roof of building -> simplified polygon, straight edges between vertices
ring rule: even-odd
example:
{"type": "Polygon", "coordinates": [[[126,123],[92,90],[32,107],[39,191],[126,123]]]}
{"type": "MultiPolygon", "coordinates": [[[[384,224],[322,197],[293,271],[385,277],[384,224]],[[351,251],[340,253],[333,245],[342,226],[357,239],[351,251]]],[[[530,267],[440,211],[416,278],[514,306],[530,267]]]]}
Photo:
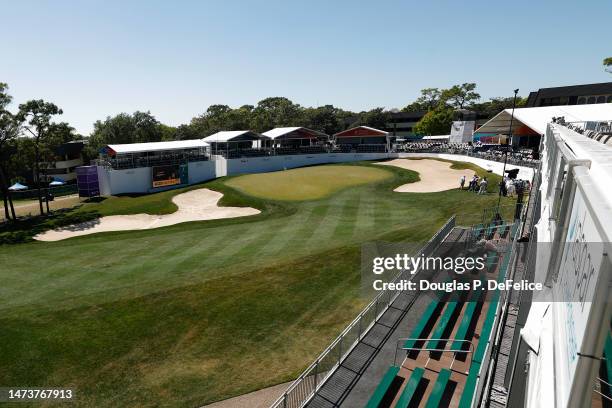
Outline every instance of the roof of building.
{"type": "Polygon", "coordinates": [[[268,137],[272,139],[276,139],[286,137],[294,133],[305,133],[314,137],[327,137],[328,135],[322,132],[321,132],[303,127],[278,127],[263,133],[263,135],[268,137]]]}
{"type": "Polygon", "coordinates": [[[221,131],[208,136],[203,139],[205,142],[214,143],[234,141],[249,140],[258,140],[266,137],[258,133],[254,132],[250,130],[239,130],[237,131],[221,131]]]}
{"type": "Polygon", "coordinates": [[[86,141],[69,141],[71,142],[64,143],[60,145],[55,148],[55,152],[57,155],[74,154],[80,154],[83,149],[86,141]]]}
{"type": "Polygon", "coordinates": [[[545,88],[541,88],[537,91],[531,92],[528,99],[528,106],[532,106],[538,98],[551,98],[567,96],[578,96],[593,95],[608,94],[612,93],[612,82],[608,82],[604,83],[598,83],[578,85],[545,88]]]}
{"type": "MultiPolygon", "coordinates": [[[[592,104],[588,105],[568,105],[525,108],[514,109],[513,129],[516,129],[519,125],[524,125],[541,135],[545,133],[547,124],[551,122],[553,117],[564,117],[566,122],[593,121],[608,120],[612,120],[612,104],[592,104]]],[[[475,133],[485,133],[508,134],[512,109],[505,109],[481,126],[475,133]]]]}
{"type": "Polygon", "coordinates": [[[163,142],[136,143],[128,144],[117,144],[107,145],[107,148],[119,154],[145,152],[189,149],[202,148],[207,146],[209,144],[200,139],[195,139],[193,140],[167,141],[163,142]]]}
{"type": "Polygon", "coordinates": [[[387,136],[388,132],[367,126],[357,126],[334,134],[334,137],[338,137],[367,136],[387,136]]]}
{"type": "Polygon", "coordinates": [[[417,121],[421,119],[428,111],[401,111],[397,112],[392,112],[388,115],[391,122],[396,122],[404,120],[409,121],[417,121]]]}

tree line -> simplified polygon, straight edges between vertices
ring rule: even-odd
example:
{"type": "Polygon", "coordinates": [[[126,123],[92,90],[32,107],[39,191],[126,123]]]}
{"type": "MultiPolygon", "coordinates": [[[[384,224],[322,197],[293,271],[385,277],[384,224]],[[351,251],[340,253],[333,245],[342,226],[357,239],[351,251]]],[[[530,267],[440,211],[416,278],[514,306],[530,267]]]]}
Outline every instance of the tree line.
{"type": "Polygon", "coordinates": [[[78,137],[71,126],[65,122],[56,122],[52,120],[54,116],[62,114],[62,110],[54,104],[43,100],[31,100],[18,105],[17,112],[13,113],[7,109],[12,100],[11,96],[8,92],[8,84],[0,82],[0,190],[2,194],[5,214],[7,220],[16,219],[13,201],[9,189],[10,184],[21,179],[21,175],[26,171],[33,171],[34,187],[36,187],[41,215],[49,212],[48,202],[43,200],[43,184],[39,179],[41,170],[54,161],[56,147],[78,137]],[[43,207],[43,201],[47,206],[43,207]]]}
{"type": "MultiPolygon", "coordinates": [[[[494,98],[482,102],[475,83],[465,83],[445,89],[435,88],[425,88],[416,100],[401,109],[388,110],[382,107],[359,112],[348,111],[332,105],[316,107],[304,107],[285,97],[271,97],[263,99],[255,105],[245,105],[235,108],[220,104],[210,105],[206,111],[192,118],[190,122],[176,127],[166,125],[157,120],[150,112],[121,113],[95,122],[90,136],[78,135],[68,123],[55,120],[63,111],[53,103],[42,100],[31,100],[19,105],[14,114],[8,108],[12,101],[7,83],[0,83],[0,189],[4,202],[5,218],[16,219],[11,197],[8,187],[16,181],[22,181],[27,174],[33,174],[33,186],[37,189],[41,216],[48,212],[48,204],[43,196],[43,180],[39,179],[40,171],[55,160],[55,149],[62,144],[76,140],[86,141],[85,158],[96,158],[100,148],[109,144],[136,143],[196,139],[224,130],[250,130],[263,132],[276,127],[301,126],[324,132],[331,135],[349,127],[364,125],[376,128],[386,128],[391,115],[396,112],[424,112],[423,116],[414,129],[415,133],[423,135],[449,134],[454,111],[458,109],[468,109],[477,111],[491,117],[504,109],[512,106],[512,97],[494,98]]],[[[517,106],[523,106],[526,100],[520,97],[517,106]]]]}

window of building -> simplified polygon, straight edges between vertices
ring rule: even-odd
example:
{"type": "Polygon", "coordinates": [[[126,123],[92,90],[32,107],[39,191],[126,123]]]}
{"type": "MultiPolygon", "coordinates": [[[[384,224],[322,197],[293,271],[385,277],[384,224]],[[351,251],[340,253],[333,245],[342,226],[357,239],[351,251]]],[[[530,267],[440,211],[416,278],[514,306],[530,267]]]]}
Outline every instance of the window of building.
{"type": "Polygon", "coordinates": [[[586,102],[586,98],[584,97],[579,97],[577,103],[578,105],[585,104],[586,102]]]}
{"type": "Polygon", "coordinates": [[[597,102],[595,103],[605,103],[606,97],[602,95],[603,96],[598,96],[597,98],[597,102]]]}
{"type": "Polygon", "coordinates": [[[595,104],[596,102],[596,97],[592,96],[590,96],[587,101],[587,104],[595,104]]]}
{"type": "Polygon", "coordinates": [[[612,95],[609,95],[607,98],[607,103],[612,103],[612,95]]]}

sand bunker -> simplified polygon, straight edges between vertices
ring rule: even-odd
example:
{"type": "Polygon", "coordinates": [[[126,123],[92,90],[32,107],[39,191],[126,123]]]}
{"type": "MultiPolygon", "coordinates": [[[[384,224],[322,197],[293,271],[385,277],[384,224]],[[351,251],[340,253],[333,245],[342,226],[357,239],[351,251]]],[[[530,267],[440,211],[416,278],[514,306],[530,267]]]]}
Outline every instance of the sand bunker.
{"type": "Polygon", "coordinates": [[[217,205],[223,194],[212,190],[202,188],[177,195],[171,200],[177,205],[178,210],[172,214],[160,215],[141,214],[108,216],[93,220],[54,230],[50,230],[37,235],[33,238],[42,241],[56,241],[73,237],[101,232],[149,229],[163,227],[190,221],[200,221],[216,219],[240,217],[258,214],[259,210],[249,207],[221,207],[217,205]]]}
{"type": "Polygon", "coordinates": [[[417,160],[405,159],[396,159],[377,164],[383,165],[394,166],[418,172],[420,177],[420,181],[399,186],[393,191],[400,192],[423,193],[444,191],[452,189],[459,188],[461,176],[465,175],[466,179],[466,187],[475,173],[473,170],[467,169],[458,170],[449,168],[453,164],[436,160],[424,159],[417,160]]]}

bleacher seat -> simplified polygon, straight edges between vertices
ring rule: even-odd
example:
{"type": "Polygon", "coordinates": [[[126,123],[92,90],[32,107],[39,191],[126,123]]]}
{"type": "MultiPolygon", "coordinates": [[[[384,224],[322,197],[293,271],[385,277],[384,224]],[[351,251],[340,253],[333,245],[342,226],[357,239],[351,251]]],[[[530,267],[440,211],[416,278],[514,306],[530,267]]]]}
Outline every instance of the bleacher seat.
{"type": "Polygon", "coordinates": [[[416,392],[425,372],[424,368],[418,367],[413,370],[413,371],[407,383],[404,388],[396,405],[395,404],[395,408],[407,408],[411,402],[416,392]]]}
{"type": "Polygon", "coordinates": [[[391,366],[384,375],[371,397],[366,405],[366,408],[378,408],[381,404],[394,381],[401,367],[395,366],[391,366]]]}
{"type": "MultiPolygon", "coordinates": [[[[442,338],[458,306],[461,307],[460,303],[453,301],[447,302],[446,307],[441,317],[438,321],[437,325],[432,334],[430,338],[437,339],[442,338]]],[[[437,349],[440,344],[440,340],[430,340],[427,345],[427,348],[433,349],[437,349]]]]}
{"type": "Polygon", "coordinates": [[[443,304],[438,301],[433,299],[419,320],[417,324],[412,331],[410,336],[413,338],[405,341],[404,346],[406,348],[414,348],[417,341],[411,339],[421,338],[424,334],[425,330],[432,322],[432,318],[438,315],[443,305],[443,304]]]}
{"type": "Polygon", "coordinates": [[[451,375],[451,371],[447,369],[442,369],[439,373],[436,381],[433,387],[433,389],[427,401],[426,408],[437,408],[439,407],[451,375]]]}
{"type": "Polygon", "coordinates": [[[466,343],[460,340],[468,340],[468,331],[472,323],[478,304],[475,300],[467,303],[465,309],[462,320],[455,334],[455,340],[452,344],[451,349],[461,351],[466,343]]]}
{"type": "Polygon", "coordinates": [[[608,333],[605,344],[604,349],[604,356],[606,360],[606,364],[607,382],[611,384],[609,387],[609,396],[612,396],[612,335],[608,333]]]}
{"type": "Polygon", "coordinates": [[[497,254],[493,251],[489,251],[487,252],[486,265],[486,270],[490,272],[493,272],[498,258],[497,254]]]}

